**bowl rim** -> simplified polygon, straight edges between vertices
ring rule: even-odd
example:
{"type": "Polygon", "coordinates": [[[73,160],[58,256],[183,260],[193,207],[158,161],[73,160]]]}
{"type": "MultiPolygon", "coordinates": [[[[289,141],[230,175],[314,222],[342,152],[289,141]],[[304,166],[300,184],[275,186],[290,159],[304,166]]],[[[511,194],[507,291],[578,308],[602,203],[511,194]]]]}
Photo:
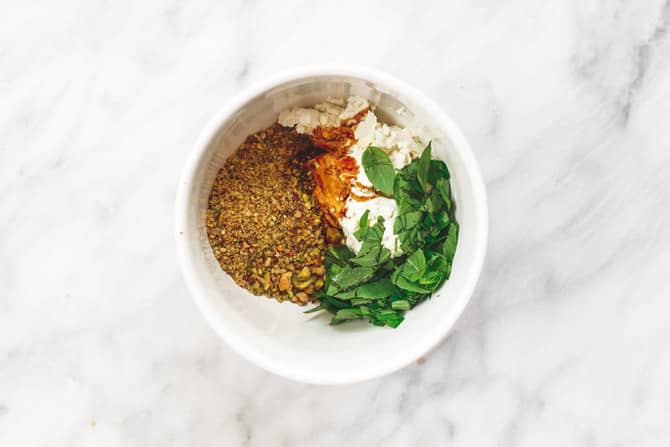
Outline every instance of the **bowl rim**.
{"type": "Polygon", "coordinates": [[[175,210],[176,214],[176,229],[175,234],[179,263],[187,288],[201,313],[220,338],[242,357],[266,370],[278,375],[298,382],[327,385],[354,383],[387,375],[408,365],[434,348],[447,336],[471,299],[483,268],[488,242],[488,212],[486,188],[477,161],[465,136],[447,113],[423,93],[406,82],[383,72],[365,67],[337,64],[304,66],[280,72],[251,84],[236,95],[210,119],[198,136],[189,153],[177,187],[175,210]],[[195,186],[193,180],[209,145],[216,136],[222,124],[243,106],[259,95],[275,87],[305,78],[329,76],[356,78],[383,86],[405,95],[434,117],[440,128],[444,129],[463,160],[466,175],[470,178],[474,200],[475,214],[475,245],[473,249],[469,276],[464,279],[463,294],[465,298],[458,304],[452,318],[446,320],[441,329],[410,355],[395,362],[369,369],[365,372],[350,371],[337,377],[321,377],[302,371],[299,366],[282,366],[258,351],[231,331],[217,318],[215,310],[209,305],[203,285],[199,282],[191,253],[191,239],[184,236],[187,231],[190,192],[195,186]]]}

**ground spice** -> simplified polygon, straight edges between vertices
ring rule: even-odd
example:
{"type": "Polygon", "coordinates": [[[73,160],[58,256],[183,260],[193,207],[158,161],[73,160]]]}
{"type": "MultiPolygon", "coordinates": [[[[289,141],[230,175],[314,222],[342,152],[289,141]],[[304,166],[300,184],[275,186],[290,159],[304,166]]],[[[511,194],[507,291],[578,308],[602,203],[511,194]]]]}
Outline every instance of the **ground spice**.
{"type": "Polygon", "coordinates": [[[297,134],[295,130],[276,124],[267,129],[251,135],[226,162],[216,178],[209,197],[206,218],[206,225],[209,241],[218,262],[237,284],[256,294],[303,304],[313,300],[313,293],[322,288],[325,271],[323,264],[325,250],[328,244],[340,243],[342,236],[340,231],[327,225],[322,209],[313,202],[314,179],[304,165],[320,152],[306,136],[297,134]]]}

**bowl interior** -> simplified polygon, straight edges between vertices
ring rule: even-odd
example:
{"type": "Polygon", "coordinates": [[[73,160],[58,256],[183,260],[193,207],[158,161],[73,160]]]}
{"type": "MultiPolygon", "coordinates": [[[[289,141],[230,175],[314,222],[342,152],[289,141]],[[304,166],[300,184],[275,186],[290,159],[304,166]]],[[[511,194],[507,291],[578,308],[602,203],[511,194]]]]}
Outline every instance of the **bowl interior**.
{"type": "Polygon", "coordinates": [[[184,205],[185,215],[178,231],[185,275],[199,306],[216,331],[241,354],[265,368],[293,379],[316,383],[341,383],[369,378],[389,372],[414,360],[428,350],[443,337],[459,315],[470,297],[479,273],[486,236],[485,200],[478,171],[466,142],[450,120],[429,102],[400,87],[343,75],[321,76],[316,75],[284,82],[268,89],[245,101],[231,114],[227,114],[196,151],[202,151],[192,171],[186,175],[184,205]],[[254,296],[238,286],[222,271],[214,257],[207,238],[204,219],[210,188],[219,169],[247,136],[274,123],[280,111],[288,107],[313,105],[330,97],[345,97],[358,94],[377,106],[376,113],[386,122],[413,127],[425,141],[432,140],[434,157],[445,160],[452,174],[452,192],[456,206],[456,217],[461,229],[451,277],[433,297],[407,314],[404,323],[395,330],[370,326],[364,322],[334,326],[328,324],[329,316],[324,314],[302,314],[308,308],[254,296]]]}

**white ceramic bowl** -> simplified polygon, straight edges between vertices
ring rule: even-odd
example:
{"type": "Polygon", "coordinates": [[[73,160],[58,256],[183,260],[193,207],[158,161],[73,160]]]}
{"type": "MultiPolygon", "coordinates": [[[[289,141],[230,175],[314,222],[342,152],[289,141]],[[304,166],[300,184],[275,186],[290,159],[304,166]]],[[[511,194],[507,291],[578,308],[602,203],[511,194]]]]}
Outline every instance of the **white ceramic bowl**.
{"type": "Polygon", "coordinates": [[[203,131],[194,146],[179,185],[176,205],[178,253],[186,282],[196,303],[211,326],[232,348],[252,362],[279,375],[302,382],[322,384],[339,384],[365,380],[393,372],[422,356],[444,338],[462,312],[474,290],[484,261],[488,229],[485,187],[475,159],[464,136],[448,116],[428,98],[410,86],[388,75],[360,68],[323,66],[295,70],[257,84],[243,92],[216,115],[203,131]],[[288,107],[313,105],[329,97],[346,97],[350,95],[361,95],[377,106],[376,114],[388,122],[414,127],[426,141],[432,140],[434,157],[444,160],[450,169],[452,190],[460,232],[451,278],[426,302],[407,313],[405,321],[396,329],[373,327],[364,322],[330,326],[327,314],[302,314],[305,308],[252,295],[235,284],[216,262],[206,236],[204,218],[209,192],[216,174],[227,158],[247,136],[274,123],[280,111],[288,107]]]}

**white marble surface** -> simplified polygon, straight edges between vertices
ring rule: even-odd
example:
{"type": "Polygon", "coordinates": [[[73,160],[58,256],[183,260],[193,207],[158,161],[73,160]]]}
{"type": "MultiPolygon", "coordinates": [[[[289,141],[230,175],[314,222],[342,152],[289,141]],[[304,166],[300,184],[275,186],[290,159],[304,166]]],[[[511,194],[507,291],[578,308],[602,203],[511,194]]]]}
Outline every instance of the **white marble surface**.
{"type": "Polygon", "coordinates": [[[519,0],[330,2],[210,1],[157,2],[3,2],[0,18],[0,446],[243,446],[439,445],[462,446],[668,446],[670,442],[670,166],[670,1],[519,0]],[[190,145],[206,120],[241,88],[279,70],[305,63],[344,62],[380,68],[411,82],[448,109],[470,139],[487,180],[491,220],[489,255],[479,288],[452,336],[421,362],[382,379],[343,387],[306,386],[278,378],[246,362],[219,341],[191,302],[177,266],[172,234],[175,186],[190,145]]]}

